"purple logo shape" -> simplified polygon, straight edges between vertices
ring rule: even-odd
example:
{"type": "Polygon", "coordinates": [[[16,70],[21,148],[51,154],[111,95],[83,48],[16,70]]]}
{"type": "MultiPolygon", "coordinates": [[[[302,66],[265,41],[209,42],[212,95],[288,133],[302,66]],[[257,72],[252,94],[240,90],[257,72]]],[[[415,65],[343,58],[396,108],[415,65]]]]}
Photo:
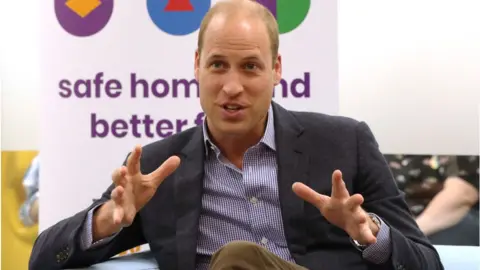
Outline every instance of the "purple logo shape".
{"type": "Polygon", "coordinates": [[[59,23],[65,31],[75,36],[82,37],[92,36],[102,30],[108,24],[113,12],[113,0],[55,0],[55,11],[57,19],[59,23]]]}

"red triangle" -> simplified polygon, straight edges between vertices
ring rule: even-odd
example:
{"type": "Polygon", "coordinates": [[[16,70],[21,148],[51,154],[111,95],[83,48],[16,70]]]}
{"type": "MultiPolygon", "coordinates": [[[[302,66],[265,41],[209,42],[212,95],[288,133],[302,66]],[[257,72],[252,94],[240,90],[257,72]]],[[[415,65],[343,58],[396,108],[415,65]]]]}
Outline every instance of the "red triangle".
{"type": "Polygon", "coordinates": [[[190,4],[190,0],[169,0],[164,10],[165,11],[175,12],[188,11],[193,11],[194,9],[191,3],[190,4]]]}

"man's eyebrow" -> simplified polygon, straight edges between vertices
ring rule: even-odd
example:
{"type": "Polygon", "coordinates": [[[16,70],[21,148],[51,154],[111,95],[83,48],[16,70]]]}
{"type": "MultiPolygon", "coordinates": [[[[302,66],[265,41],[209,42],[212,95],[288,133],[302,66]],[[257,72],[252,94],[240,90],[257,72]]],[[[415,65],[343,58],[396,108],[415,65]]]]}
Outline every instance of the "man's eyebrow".
{"type": "Polygon", "coordinates": [[[213,55],[209,55],[207,59],[222,59],[227,58],[223,55],[219,54],[211,54],[213,55]]]}
{"type": "Polygon", "coordinates": [[[261,60],[261,58],[259,56],[255,55],[249,55],[251,56],[244,57],[243,60],[261,60]]]}
{"type": "MultiPolygon", "coordinates": [[[[227,58],[226,56],[221,54],[216,53],[211,55],[210,55],[206,58],[209,60],[222,60],[227,58]]],[[[257,55],[249,55],[242,58],[242,61],[261,61],[261,58],[257,55]]]]}

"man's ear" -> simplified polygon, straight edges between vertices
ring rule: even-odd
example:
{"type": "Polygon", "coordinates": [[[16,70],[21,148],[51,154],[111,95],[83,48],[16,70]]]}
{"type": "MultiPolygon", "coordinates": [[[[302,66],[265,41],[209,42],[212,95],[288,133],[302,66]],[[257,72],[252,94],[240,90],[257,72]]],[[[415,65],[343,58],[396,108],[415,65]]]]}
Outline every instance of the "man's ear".
{"type": "Polygon", "coordinates": [[[198,50],[198,48],[195,52],[194,69],[194,74],[195,78],[197,81],[198,83],[199,76],[198,72],[199,74],[200,60],[200,54],[198,50]]]}
{"type": "Polygon", "coordinates": [[[281,56],[282,55],[278,54],[276,60],[274,64],[274,70],[273,68],[274,76],[274,84],[277,85],[279,84],[282,78],[282,61],[281,56]]]}

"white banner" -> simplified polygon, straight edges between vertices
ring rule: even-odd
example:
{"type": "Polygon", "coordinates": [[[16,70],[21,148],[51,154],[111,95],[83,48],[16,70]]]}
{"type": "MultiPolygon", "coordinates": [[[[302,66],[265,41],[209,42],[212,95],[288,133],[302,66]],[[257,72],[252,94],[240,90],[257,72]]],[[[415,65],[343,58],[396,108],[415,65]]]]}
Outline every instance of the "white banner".
{"type": "MultiPolygon", "coordinates": [[[[215,1],[197,0],[168,0],[126,1],[100,0],[55,0],[55,6],[45,3],[42,7],[42,91],[43,101],[42,120],[40,192],[40,231],[85,208],[111,184],[110,172],[123,163],[126,154],[137,144],[146,144],[186,129],[203,122],[193,70],[197,33],[202,17],[215,1]]],[[[290,109],[324,112],[337,115],[338,105],[337,42],[337,19],[336,0],[286,0],[268,1],[262,1],[277,16],[281,33],[281,52],[283,59],[284,81],[276,88],[274,100],[290,109]]]]}

